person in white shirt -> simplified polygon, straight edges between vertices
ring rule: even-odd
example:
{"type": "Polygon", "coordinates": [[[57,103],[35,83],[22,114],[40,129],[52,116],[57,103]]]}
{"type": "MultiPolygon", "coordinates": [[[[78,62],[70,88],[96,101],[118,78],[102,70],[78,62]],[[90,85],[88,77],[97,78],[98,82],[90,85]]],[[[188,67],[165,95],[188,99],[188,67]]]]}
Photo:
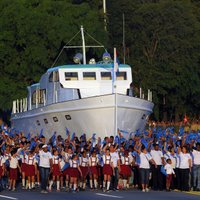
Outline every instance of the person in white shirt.
{"type": "Polygon", "coordinates": [[[148,186],[149,186],[150,169],[150,161],[155,167],[156,168],[157,166],[151,155],[147,152],[147,150],[144,145],[141,145],[140,143],[140,148],[136,148],[135,146],[135,152],[136,150],[139,155],[140,159],[139,168],[140,178],[140,182],[142,186],[142,192],[148,192],[149,190],[148,186]]]}
{"type": "Polygon", "coordinates": [[[48,179],[50,171],[50,169],[52,166],[52,155],[48,150],[48,146],[43,144],[42,149],[39,153],[40,160],[39,165],[41,180],[41,193],[48,193],[46,189],[47,189],[48,179]]]}
{"type": "Polygon", "coordinates": [[[37,172],[37,167],[36,162],[35,155],[34,151],[30,151],[28,155],[25,155],[26,168],[25,173],[25,174],[28,179],[28,186],[27,184],[28,189],[34,189],[35,187],[35,176],[37,172]]]}
{"type": "Polygon", "coordinates": [[[164,154],[165,162],[167,162],[167,159],[171,159],[172,164],[171,165],[173,169],[175,172],[176,176],[172,176],[172,179],[170,187],[171,189],[175,189],[175,183],[177,183],[177,178],[176,180],[177,174],[178,173],[176,168],[177,166],[177,159],[178,161],[174,148],[171,146],[169,146],[168,149],[168,151],[164,154]]]}
{"type": "Polygon", "coordinates": [[[113,189],[113,190],[117,191],[118,189],[119,171],[120,173],[120,161],[119,154],[116,150],[115,146],[111,144],[110,147],[110,155],[113,162],[113,165],[114,175],[113,177],[112,175],[111,186],[113,189]]]}
{"type": "Polygon", "coordinates": [[[4,176],[5,172],[5,160],[3,156],[1,154],[0,159],[0,179],[1,181],[1,177],[4,176]]]}
{"type": "Polygon", "coordinates": [[[17,150],[15,149],[14,148],[11,152],[11,157],[9,161],[10,161],[10,171],[8,172],[10,172],[9,176],[10,174],[9,190],[15,191],[16,189],[16,181],[18,177],[18,172],[17,170],[18,168],[21,173],[21,168],[20,168],[17,156],[17,150]]]}
{"type": "Polygon", "coordinates": [[[129,189],[129,181],[131,176],[132,170],[131,168],[134,163],[133,160],[134,162],[132,155],[129,155],[129,154],[128,150],[125,150],[124,155],[123,155],[120,157],[121,163],[120,169],[121,167],[120,175],[122,176],[123,180],[124,187],[125,189],[129,189]]]}
{"type": "Polygon", "coordinates": [[[180,175],[181,191],[189,191],[189,174],[191,170],[191,168],[192,162],[190,154],[187,151],[187,146],[183,146],[181,149],[179,146],[178,151],[178,153],[180,157],[180,175]]]}
{"type": "Polygon", "coordinates": [[[193,149],[192,153],[193,157],[193,162],[194,160],[193,167],[193,184],[194,190],[199,191],[200,191],[200,143],[197,143],[196,145],[196,149],[193,149]]]}
{"type": "Polygon", "coordinates": [[[164,168],[166,171],[167,176],[166,177],[166,191],[170,191],[170,187],[172,180],[172,175],[176,176],[175,175],[175,174],[174,170],[172,166],[172,162],[170,158],[169,157],[166,161],[166,166],[165,164],[164,168]]]}
{"type": "Polygon", "coordinates": [[[154,145],[154,149],[151,150],[150,153],[152,157],[155,162],[157,167],[155,169],[155,166],[152,166],[152,172],[153,186],[153,190],[163,190],[164,186],[163,182],[164,176],[161,172],[161,166],[164,165],[165,161],[164,163],[164,158],[163,154],[161,150],[159,150],[159,146],[158,143],[155,143],[154,145]]]}
{"type": "MultiPolygon", "coordinates": [[[[86,187],[86,178],[89,172],[89,160],[87,155],[87,151],[85,149],[82,153],[82,155],[83,156],[79,157],[80,169],[82,173],[82,176],[80,182],[80,188],[84,191],[86,187]]],[[[97,186],[97,180],[96,182],[96,188],[97,186]]]]}

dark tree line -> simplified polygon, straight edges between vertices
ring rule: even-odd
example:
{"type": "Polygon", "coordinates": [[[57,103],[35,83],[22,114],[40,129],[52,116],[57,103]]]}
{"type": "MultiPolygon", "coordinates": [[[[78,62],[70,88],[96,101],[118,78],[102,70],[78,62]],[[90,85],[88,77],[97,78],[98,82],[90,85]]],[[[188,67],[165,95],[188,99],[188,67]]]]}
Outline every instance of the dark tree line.
{"type": "MultiPolygon", "coordinates": [[[[7,110],[11,108],[12,100],[26,96],[26,86],[38,81],[40,77],[52,64],[62,47],[70,38],[74,36],[79,29],[81,24],[92,35],[107,46],[111,52],[113,47],[117,47],[121,63],[123,60],[123,45],[122,40],[123,34],[122,25],[122,18],[123,12],[125,17],[126,57],[126,62],[132,66],[134,84],[136,91],[141,87],[146,90],[150,88],[153,92],[153,100],[155,104],[154,117],[158,120],[164,119],[169,120],[182,118],[185,113],[194,117],[198,116],[200,112],[200,1],[194,0],[107,0],[107,31],[104,30],[104,19],[102,4],[102,0],[14,0],[0,0],[0,67],[1,71],[0,76],[0,110],[7,110]]],[[[57,64],[65,63],[69,60],[65,52],[57,64]]],[[[98,51],[96,56],[101,55],[98,51]]]]}

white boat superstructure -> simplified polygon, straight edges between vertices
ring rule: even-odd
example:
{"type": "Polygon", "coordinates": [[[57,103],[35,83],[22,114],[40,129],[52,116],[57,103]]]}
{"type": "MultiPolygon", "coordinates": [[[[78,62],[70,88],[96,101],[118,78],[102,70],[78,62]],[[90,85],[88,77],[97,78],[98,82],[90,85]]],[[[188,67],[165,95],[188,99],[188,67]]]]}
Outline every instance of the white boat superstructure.
{"type": "MultiPolygon", "coordinates": [[[[124,64],[119,64],[117,72],[114,71],[113,62],[108,57],[101,62],[97,63],[92,58],[86,65],[85,48],[83,48],[83,65],[78,60],[78,64],[65,65],[51,68],[42,76],[39,82],[28,87],[28,97],[22,100],[13,101],[12,126],[17,130],[22,131],[26,134],[31,133],[39,133],[42,128],[44,133],[49,139],[55,131],[64,136],[66,128],[80,136],[81,134],[86,133],[90,137],[94,133],[102,137],[116,134],[117,129],[124,130],[124,133],[131,133],[138,129],[143,130],[149,115],[152,113],[153,106],[152,99],[152,93],[148,90],[148,98],[146,101],[141,93],[140,98],[134,97],[134,92],[130,86],[132,82],[132,77],[131,66],[124,64]]],[[[82,47],[86,47],[84,41],[82,47]]],[[[82,28],[82,39],[84,37],[82,28]]]]}

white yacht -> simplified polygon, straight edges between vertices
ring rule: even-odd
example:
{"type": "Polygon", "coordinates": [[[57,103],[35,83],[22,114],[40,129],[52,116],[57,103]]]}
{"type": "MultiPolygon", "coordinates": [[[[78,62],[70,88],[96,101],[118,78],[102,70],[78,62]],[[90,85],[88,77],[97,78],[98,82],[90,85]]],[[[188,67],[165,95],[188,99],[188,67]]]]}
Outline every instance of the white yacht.
{"type": "MultiPolygon", "coordinates": [[[[86,53],[86,48],[84,36],[85,30],[81,26],[82,41],[82,45],[78,47],[82,49],[82,54],[78,53],[74,58],[75,64],[66,65],[49,68],[45,74],[43,74],[39,82],[28,87],[28,94],[27,98],[17,100],[13,102],[13,109],[11,119],[12,127],[19,131],[22,131],[26,134],[31,133],[36,134],[43,130],[43,134],[49,138],[56,132],[64,137],[66,133],[66,128],[71,132],[75,132],[78,137],[84,133],[90,138],[95,132],[97,136],[103,137],[117,134],[119,128],[127,139],[130,133],[133,133],[137,130],[143,131],[149,115],[152,113],[153,106],[152,99],[152,93],[148,89],[148,97],[146,98],[141,90],[139,97],[135,97],[133,89],[130,86],[132,82],[132,77],[131,66],[124,64],[119,64],[117,70],[113,68],[117,66],[116,59],[112,60],[108,52],[104,53],[103,60],[97,63],[92,57],[87,64],[86,53]]],[[[71,46],[69,46],[65,48],[75,48],[71,46]]]]}

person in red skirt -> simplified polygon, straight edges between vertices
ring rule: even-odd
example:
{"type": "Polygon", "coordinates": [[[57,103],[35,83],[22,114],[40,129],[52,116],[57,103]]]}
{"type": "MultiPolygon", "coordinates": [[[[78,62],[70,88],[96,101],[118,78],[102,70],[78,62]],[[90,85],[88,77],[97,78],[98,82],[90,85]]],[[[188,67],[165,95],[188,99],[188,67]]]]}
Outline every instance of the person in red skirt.
{"type": "Polygon", "coordinates": [[[70,176],[69,178],[70,170],[70,166],[69,162],[72,156],[73,152],[72,147],[66,147],[64,152],[62,153],[63,159],[65,163],[66,168],[63,170],[63,175],[66,179],[65,178],[66,186],[66,191],[69,191],[69,184],[70,176]]]}
{"type": "Polygon", "coordinates": [[[79,174],[79,172],[82,177],[82,173],[79,166],[78,160],[78,156],[79,155],[75,154],[72,157],[71,161],[70,159],[70,174],[69,172],[70,180],[70,191],[72,188],[72,184],[73,186],[73,192],[77,192],[77,186],[79,174]]]}
{"type": "Polygon", "coordinates": [[[124,189],[129,189],[129,180],[131,176],[131,171],[132,173],[131,167],[133,164],[133,158],[130,154],[129,156],[129,152],[127,150],[124,152],[124,156],[121,156],[121,165],[120,170],[121,168],[120,175],[122,176],[123,180],[124,189]]]}
{"type": "Polygon", "coordinates": [[[114,175],[113,172],[113,162],[110,154],[110,150],[108,147],[105,152],[105,155],[103,155],[103,160],[104,164],[103,169],[104,178],[103,185],[103,191],[109,192],[110,184],[111,176],[114,175]],[[107,190],[106,187],[106,182],[107,184],[107,190]]]}
{"type": "Polygon", "coordinates": [[[25,175],[26,166],[25,159],[24,144],[22,141],[20,144],[20,148],[18,150],[18,154],[20,158],[21,162],[21,169],[22,183],[22,189],[25,189],[25,184],[26,180],[25,175]]]}
{"type": "Polygon", "coordinates": [[[37,167],[36,160],[34,154],[35,154],[33,150],[29,151],[28,155],[25,155],[26,168],[25,173],[26,176],[28,181],[28,185],[27,189],[32,190],[30,189],[35,189],[35,177],[37,173],[37,167]]]}
{"type": "Polygon", "coordinates": [[[51,171],[52,172],[52,176],[53,180],[51,181],[50,182],[49,190],[51,191],[53,183],[54,182],[56,181],[57,185],[57,190],[55,191],[59,192],[60,190],[60,181],[61,169],[60,162],[61,164],[61,159],[60,157],[57,149],[54,149],[53,152],[53,156],[52,161],[53,163],[51,171]]]}
{"type": "Polygon", "coordinates": [[[0,159],[0,181],[2,177],[3,175],[4,177],[5,171],[5,160],[3,156],[1,154],[0,159]]]}
{"type": "Polygon", "coordinates": [[[87,152],[85,149],[82,153],[82,155],[79,159],[80,167],[81,173],[82,171],[82,176],[80,182],[80,188],[84,191],[86,187],[86,178],[88,174],[89,170],[88,165],[89,167],[89,160],[87,156],[87,152]]]}
{"type": "Polygon", "coordinates": [[[90,187],[92,191],[93,189],[93,181],[94,183],[94,188],[97,189],[97,185],[98,171],[97,166],[98,162],[98,158],[96,154],[96,152],[97,151],[93,150],[89,159],[89,164],[90,168],[89,166],[90,176],[90,187]]]}
{"type": "Polygon", "coordinates": [[[11,152],[11,157],[9,161],[10,161],[9,171],[10,179],[9,186],[9,190],[15,191],[16,189],[16,181],[18,177],[18,170],[17,170],[18,168],[21,173],[21,167],[20,169],[19,163],[17,157],[17,150],[15,149],[14,148],[11,152]]]}

